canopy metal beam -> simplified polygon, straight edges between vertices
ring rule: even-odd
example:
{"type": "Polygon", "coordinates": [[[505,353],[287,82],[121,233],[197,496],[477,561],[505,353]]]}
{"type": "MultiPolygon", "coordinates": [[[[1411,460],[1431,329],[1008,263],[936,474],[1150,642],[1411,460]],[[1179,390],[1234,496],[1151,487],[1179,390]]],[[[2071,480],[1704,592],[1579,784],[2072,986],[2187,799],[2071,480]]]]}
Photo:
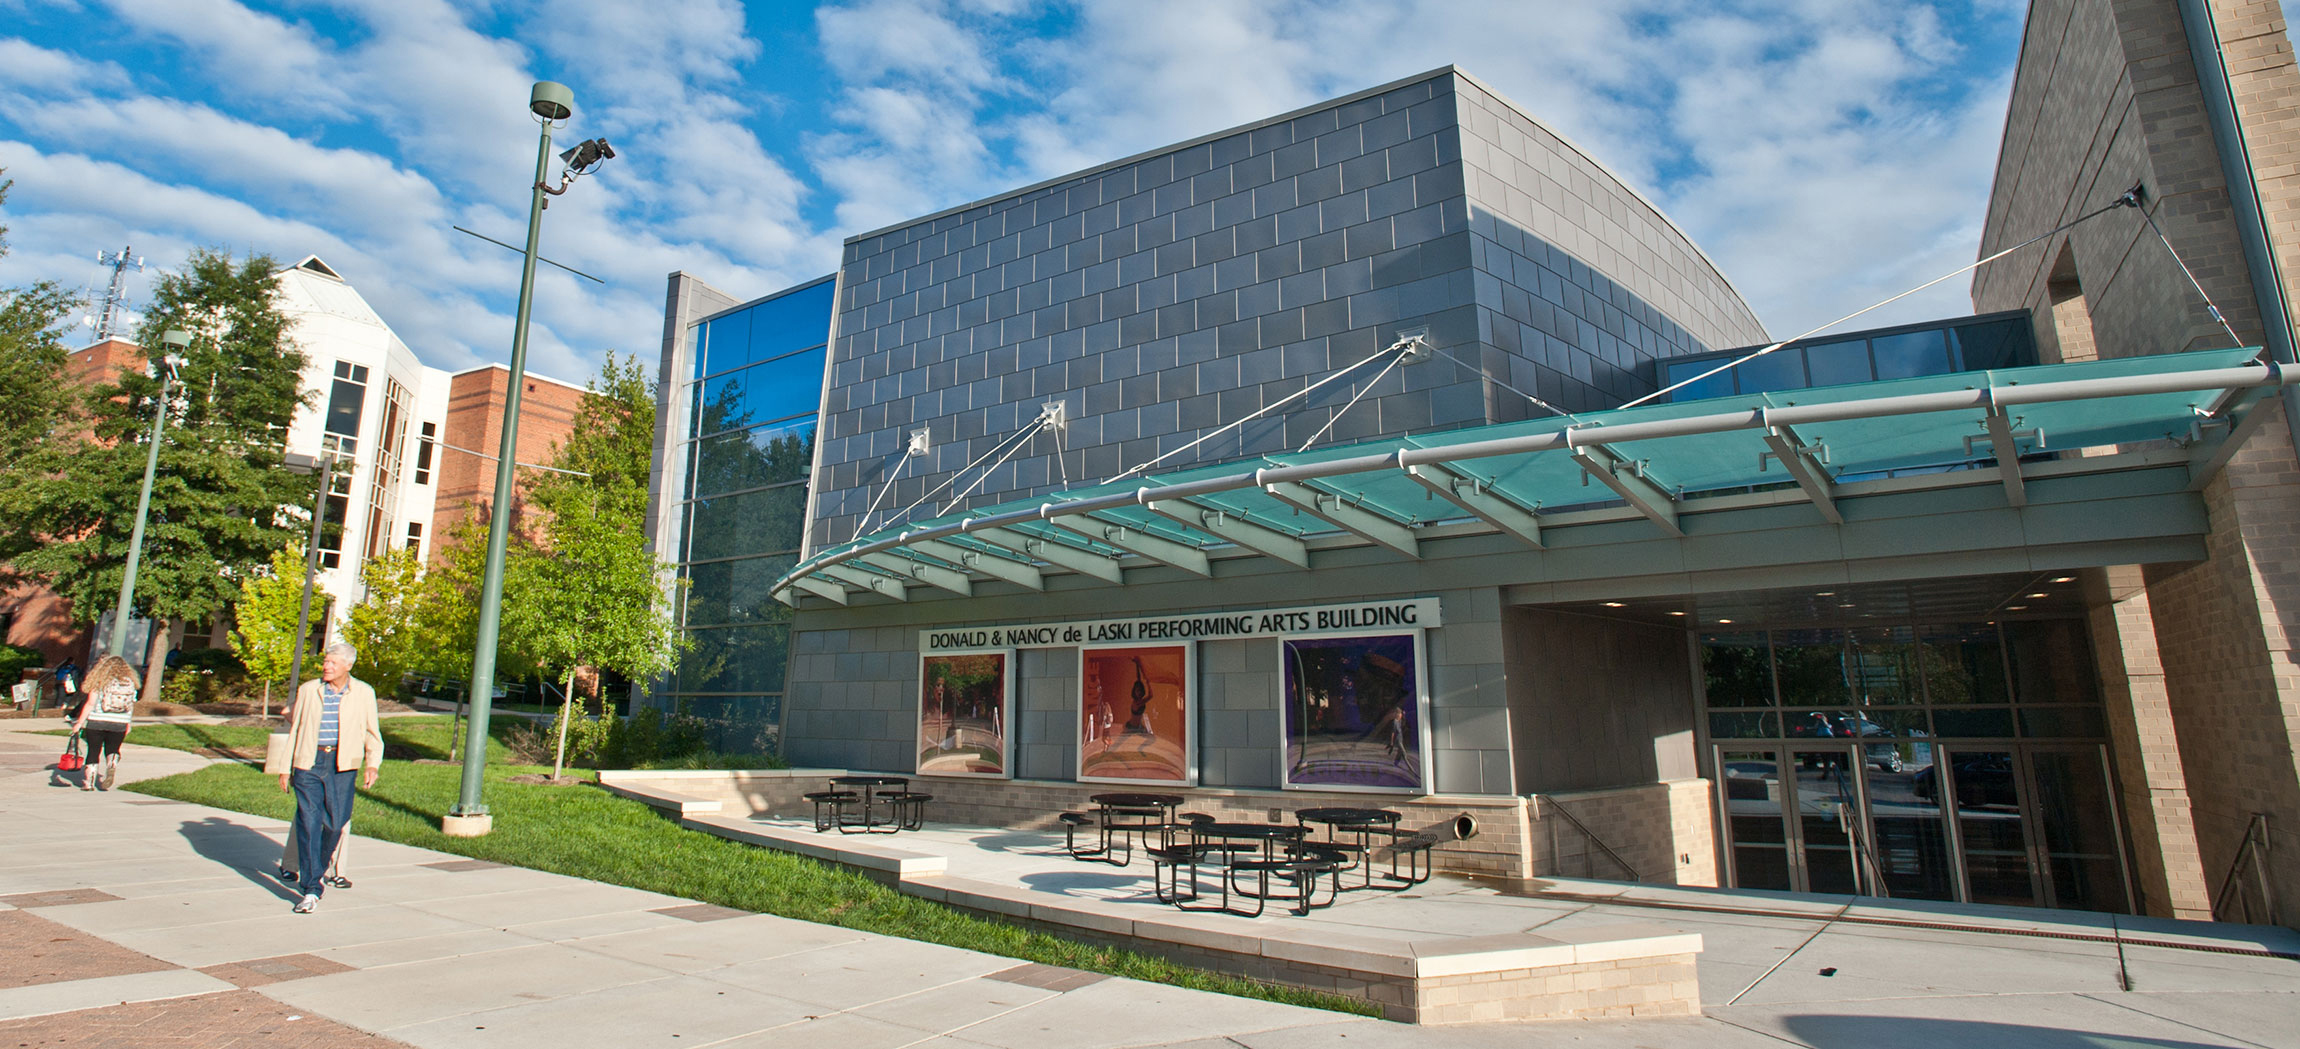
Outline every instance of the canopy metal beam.
{"type": "Polygon", "coordinates": [[[1338,528],[1416,559],[1420,559],[1418,540],[1410,529],[1388,518],[1346,502],[1341,496],[1294,482],[1279,482],[1264,485],[1265,493],[1338,528]]]}
{"type": "Polygon", "coordinates": [[[2229,403],[2217,417],[2197,419],[2199,429],[2222,424],[2226,431],[2220,438],[2199,444],[2192,459],[2189,491],[2202,491],[2260,427],[2268,413],[2262,411],[2260,403],[2268,391],[2253,387],[2229,403]]]}
{"type": "MultiPolygon", "coordinates": [[[[847,589],[836,583],[810,575],[793,578],[790,584],[798,589],[841,605],[847,605],[849,601],[847,589]]],[[[796,602],[790,593],[789,587],[777,593],[777,598],[787,604],[795,606],[796,602]]]]}
{"type": "Polygon", "coordinates": [[[899,578],[906,575],[923,583],[965,597],[970,597],[974,594],[971,579],[966,573],[945,567],[902,557],[893,551],[856,559],[854,562],[899,578]]]}
{"type": "Polygon", "coordinates": [[[1571,455],[1584,470],[1610,488],[1671,536],[1682,538],[1685,534],[1678,522],[1674,497],[1667,491],[1643,476],[1641,471],[1628,465],[1610,448],[1602,444],[1592,443],[1573,447],[1571,455]]]}
{"type": "Polygon", "coordinates": [[[1834,484],[1815,450],[1815,446],[1806,444],[1790,427],[1774,426],[1765,431],[1763,440],[1771,450],[1771,455],[1790,475],[1827,520],[1834,524],[1844,524],[1844,518],[1835,503],[1834,484]]]}
{"type": "Polygon", "coordinates": [[[1403,467],[1403,473],[1430,491],[1497,529],[1535,548],[1543,547],[1538,514],[1496,493],[1489,483],[1468,474],[1452,464],[1433,463],[1403,467]]]}
{"type": "Polygon", "coordinates": [[[1049,522],[1107,544],[1202,577],[1211,577],[1210,559],[1196,546],[1152,534],[1138,528],[1092,516],[1079,515],[1051,518],[1049,522]]]}
{"type": "Polygon", "coordinates": [[[852,562],[821,566],[819,571],[824,575],[857,588],[874,592],[898,601],[908,601],[908,587],[901,581],[877,572],[852,567],[852,562]]]}
{"type": "Polygon", "coordinates": [[[1115,560],[1052,540],[1001,527],[985,527],[966,531],[967,535],[978,540],[1010,550],[1021,556],[1113,583],[1123,583],[1123,570],[1115,560]]]}
{"type": "Polygon", "coordinates": [[[1044,587],[1043,573],[1033,566],[939,540],[917,540],[904,545],[917,552],[985,575],[1030,589],[1042,591],[1044,587]]]}
{"type": "Polygon", "coordinates": [[[2010,506],[2019,507],[2027,505],[2025,484],[2022,474],[2017,437],[2012,430],[2009,415],[2002,406],[1996,406],[1987,411],[1986,422],[1989,443],[1997,461],[2010,506]]]}
{"type": "Polygon", "coordinates": [[[1148,510],[1185,526],[1206,532],[1248,550],[1304,568],[1308,567],[1307,545],[1299,538],[1249,520],[1233,512],[1185,500],[1152,500],[1144,504],[1148,510]]]}

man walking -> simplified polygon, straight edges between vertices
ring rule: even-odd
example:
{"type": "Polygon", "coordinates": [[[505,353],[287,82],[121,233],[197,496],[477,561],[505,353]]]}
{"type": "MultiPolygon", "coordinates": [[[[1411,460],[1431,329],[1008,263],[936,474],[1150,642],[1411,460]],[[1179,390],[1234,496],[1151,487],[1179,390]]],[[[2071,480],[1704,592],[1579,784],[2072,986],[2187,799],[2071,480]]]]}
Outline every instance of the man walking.
{"type": "Polygon", "coordinates": [[[349,676],[357,655],[351,645],[338,642],[325,649],[321,679],[302,684],[288,713],[292,771],[280,775],[281,790],[293,792],[298,804],[294,821],[302,897],[293,908],[296,913],[312,913],[324,891],[328,863],[352,814],[354,773],[360,773],[363,787],[374,786],[384,753],[377,720],[375,695],[370,685],[349,676]]]}

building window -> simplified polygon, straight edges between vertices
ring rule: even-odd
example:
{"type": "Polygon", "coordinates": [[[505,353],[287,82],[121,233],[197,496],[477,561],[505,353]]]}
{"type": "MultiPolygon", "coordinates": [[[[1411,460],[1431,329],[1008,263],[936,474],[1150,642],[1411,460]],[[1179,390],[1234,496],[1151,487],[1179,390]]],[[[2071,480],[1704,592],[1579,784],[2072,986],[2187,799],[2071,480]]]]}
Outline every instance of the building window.
{"type": "Polygon", "coordinates": [[[414,478],[414,482],[419,485],[430,484],[433,450],[437,435],[437,426],[433,423],[421,423],[414,478]]]}
{"type": "Polygon", "coordinates": [[[334,378],[324,419],[325,432],[343,439],[342,448],[346,455],[353,452],[361,423],[368,372],[366,367],[339,361],[335,365],[334,378]]]}
{"type": "Polygon", "coordinates": [[[422,550],[422,539],[424,528],[423,524],[419,522],[409,522],[407,526],[405,548],[420,559],[422,550]]]}

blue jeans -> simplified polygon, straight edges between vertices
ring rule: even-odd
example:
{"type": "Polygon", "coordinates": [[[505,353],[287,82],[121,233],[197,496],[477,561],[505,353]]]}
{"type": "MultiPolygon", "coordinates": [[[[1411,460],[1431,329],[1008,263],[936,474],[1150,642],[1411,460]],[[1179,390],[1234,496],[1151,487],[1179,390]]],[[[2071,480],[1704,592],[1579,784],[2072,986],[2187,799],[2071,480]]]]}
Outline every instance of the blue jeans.
{"type": "MultiPolygon", "coordinates": [[[[351,816],[357,771],[339,771],[324,767],[316,769],[295,768],[291,771],[290,784],[297,803],[295,818],[298,852],[299,889],[304,895],[324,895],[324,877],[343,830],[351,816]]],[[[323,766],[333,764],[334,753],[322,753],[319,761],[323,766]]]]}

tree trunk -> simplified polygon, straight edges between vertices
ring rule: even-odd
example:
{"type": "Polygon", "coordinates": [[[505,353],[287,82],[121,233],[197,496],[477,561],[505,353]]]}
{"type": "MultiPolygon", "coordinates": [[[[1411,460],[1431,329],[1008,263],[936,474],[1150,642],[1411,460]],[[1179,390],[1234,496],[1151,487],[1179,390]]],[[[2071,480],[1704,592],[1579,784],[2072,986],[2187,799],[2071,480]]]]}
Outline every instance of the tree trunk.
{"type": "Polygon", "coordinates": [[[268,720],[269,714],[269,695],[271,682],[267,680],[264,684],[264,688],[262,698],[261,717],[268,720]]]}
{"type": "Polygon", "coordinates": [[[158,700],[162,683],[167,653],[172,649],[173,629],[170,620],[155,617],[152,621],[145,653],[145,678],[142,690],[141,702],[152,703],[158,700]]]}
{"type": "Polygon", "coordinates": [[[571,668],[566,677],[561,711],[553,777],[554,783],[560,778],[564,767],[564,760],[568,723],[574,715],[573,692],[575,673],[571,668]]]}

